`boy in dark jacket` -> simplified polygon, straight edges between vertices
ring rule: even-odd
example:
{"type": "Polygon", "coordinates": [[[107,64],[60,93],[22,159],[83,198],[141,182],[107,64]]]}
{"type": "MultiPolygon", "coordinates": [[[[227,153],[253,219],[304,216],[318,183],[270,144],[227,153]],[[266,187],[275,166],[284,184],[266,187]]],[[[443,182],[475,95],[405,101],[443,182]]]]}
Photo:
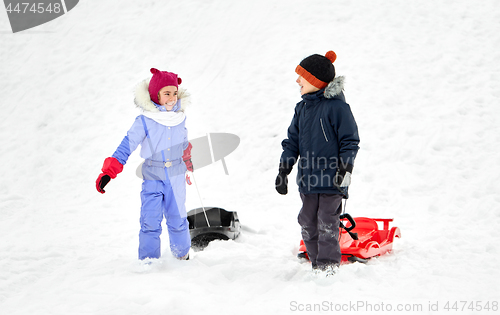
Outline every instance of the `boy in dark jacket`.
{"type": "Polygon", "coordinates": [[[345,101],[343,93],[344,77],[336,77],[333,63],[337,55],[331,50],[325,56],[314,54],[304,59],[296,68],[302,99],[295,107],[295,113],[288,131],[288,138],[282,141],[283,152],[281,156],[278,175],[276,179],[276,190],[283,195],[287,193],[287,177],[299,157],[298,164],[297,182],[303,205],[298,217],[302,235],[314,271],[325,271],[328,276],[335,273],[341,261],[341,255],[338,239],[342,197],[347,198],[347,189],[350,183],[355,158],[358,150],[359,138],[357,126],[349,106],[345,101]]]}

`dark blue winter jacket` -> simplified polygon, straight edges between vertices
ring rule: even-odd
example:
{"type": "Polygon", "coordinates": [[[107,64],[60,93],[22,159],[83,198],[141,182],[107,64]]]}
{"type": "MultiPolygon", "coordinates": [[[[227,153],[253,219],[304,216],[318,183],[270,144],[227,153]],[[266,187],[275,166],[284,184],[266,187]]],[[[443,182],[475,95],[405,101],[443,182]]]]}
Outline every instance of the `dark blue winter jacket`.
{"type": "Polygon", "coordinates": [[[343,93],[344,77],[337,77],[325,88],[317,92],[303,95],[303,100],[296,105],[293,119],[288,130],[288,138],[282,141],[283,151],[280,162],[291,169],[299,157],[297,177],[297,182],[300,192],[305,194],[312,193],[321,193],[338,194],[342,193],[333,185],[337,169],[342,168],[351,171],[358,149],[359,140],[358,129],[350,108],[346,102],[343,93]]]}

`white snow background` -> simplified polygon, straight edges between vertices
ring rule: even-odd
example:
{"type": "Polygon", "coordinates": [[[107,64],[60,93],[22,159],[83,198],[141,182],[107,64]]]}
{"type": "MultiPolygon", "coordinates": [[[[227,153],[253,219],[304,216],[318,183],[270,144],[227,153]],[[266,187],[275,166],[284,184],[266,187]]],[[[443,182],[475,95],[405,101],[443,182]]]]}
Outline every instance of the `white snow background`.
{"type": "MultiPolygon", "coordinates": [[[[316,313],[336,313],[340,306],[347,313],[382,313],[382,307],[391,307],[392,313],[437,314],[429,306],[438,303],[441,313],[491,313],[500,300],[499,272],[500,170],[500,3],[495,0],[453,0],[277,1],[261,0],[107,1],[85,0],[59,19],[13,35],[5,11],[0,9],[0,314],[289,314],[316,307],[316,313]],[[296,259],[301,231],[296,219],[301,204],[292,172],[288,196],[281,196],[273,189],[283,140],[300,96],[294,68],[306,56],[331,50],[337,52],[336,73],[346,77],[345,94],[357,121],[361,139],[346,211],[354,216],[392,218],[402,233],[392,253],[361,264],[343,265],[336,277],[324,278],[313,275],[309,264],[296,259]],[[237,212],[243,226],[241,236],[234,241],[215,241],[203,252],[192,252],[190,261],[177,261],[170,253],[166,228],[162,236],[163,258],[146,267],[137,261],[141,180],[134,173],[141,159],[135,151],[122,173],[107,186],[104,196],[96,192],[95,183],[104,159],[114,152],[139,112],[133,102],[134,86],[149,75],[150,67],[177,72],[194,98],[186,120],[191,140],[211,132],[230,132],[242,138],[239,147],[225,159],[230,175],[225,175],[221,161],[196,171],[196,179],[204,206],[216,206],[237,212]],[[445,302],[474,301],[473,307],[445,312],[445,302]],[[476,302],[491,309],[478,311],[476,302]]],[[[188,187],[187,209],[200,208],[200,201],[193,185],[188,187]]]]}

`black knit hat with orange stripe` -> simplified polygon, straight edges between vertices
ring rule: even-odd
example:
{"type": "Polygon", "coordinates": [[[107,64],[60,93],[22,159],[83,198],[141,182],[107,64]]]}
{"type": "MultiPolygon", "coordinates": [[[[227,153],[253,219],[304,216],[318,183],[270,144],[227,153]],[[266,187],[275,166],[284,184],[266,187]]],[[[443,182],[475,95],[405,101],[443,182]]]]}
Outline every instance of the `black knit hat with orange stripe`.
{"type": "Polygon", "coordinates": [[[332,51],[328,51],[324,56],[317,54],[312,55],[303,59],[300,63],[296,68],[295,72],[301,76],[310,83],[318,89],[322,89],[326,87],[335,77],[335,68],[333,63],[336,59],[336,54],[332,51]]]}

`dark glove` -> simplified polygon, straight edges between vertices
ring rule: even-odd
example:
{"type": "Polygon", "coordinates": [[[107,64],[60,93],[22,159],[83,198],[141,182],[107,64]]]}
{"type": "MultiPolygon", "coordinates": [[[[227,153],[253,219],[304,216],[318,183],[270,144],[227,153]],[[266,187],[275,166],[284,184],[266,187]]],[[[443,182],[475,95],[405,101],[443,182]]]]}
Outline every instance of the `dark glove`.
{"type": "Polygon", "coordinates": [[[353,166],[349,164],[350,165],[343,166],[345,165],[341,165],[339,169],[337,171],[335,178],[335,186],[338,187],[344,188],[349,186],[351,182],[351,176],[353,168],[353,166]]]}
{"type": "Polygon", "coordinates": [[[105,193],[104,187],[108,184],[110,180],[116,178],[117,175],[123,170],[123,166],[117,159],[112,157],[107,157],[104,162],[102,168],[102,172],[96,181],[96,187],[97,191],[103,194],[105,193]]]}
{"type": "Polygon", "coordinates": [[[288,191],[287,187],[288,183],[287,175],[289,175],[292,169],[292,168],[285,164],[280,164],[279,170],[279,174],[277,176],[275,183],[275,187],[278,193],[282,195],[286,195],[288,191]]]}
{"type": "Polygon", "coordinates": [[[189,171],[193,172],[193,166],[191,158],[191,153],[192,145],[193,144],[189,143],[187,148],[185,149],[183,153],[183,157],[182,157],[188,171],[189,171]]]}

